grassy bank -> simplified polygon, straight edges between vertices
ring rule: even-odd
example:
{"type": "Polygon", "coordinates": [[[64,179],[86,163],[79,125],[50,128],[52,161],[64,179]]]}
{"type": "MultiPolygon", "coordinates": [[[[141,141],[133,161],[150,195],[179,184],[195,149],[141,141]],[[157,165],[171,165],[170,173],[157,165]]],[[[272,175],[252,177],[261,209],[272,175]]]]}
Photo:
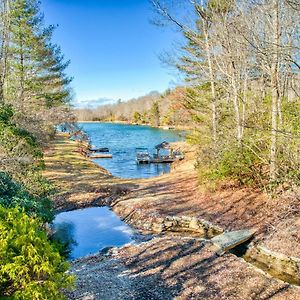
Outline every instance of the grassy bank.
{"type": "Polygon", "coordinates": [[[57,193],[54,199],[55,206],[57,210],[65,210],[88,206],[93,206],[111,196],[124,193],[135,185],[131,180],[125,180],[114,177],[105,169],[97,165],[88,158],[83,156],[79,151],[80,143],[69,140],[67,135],[59,133],[44,154],[46,167],[43,175],[48,178],[53,183],[57,190],[57,193]]]}

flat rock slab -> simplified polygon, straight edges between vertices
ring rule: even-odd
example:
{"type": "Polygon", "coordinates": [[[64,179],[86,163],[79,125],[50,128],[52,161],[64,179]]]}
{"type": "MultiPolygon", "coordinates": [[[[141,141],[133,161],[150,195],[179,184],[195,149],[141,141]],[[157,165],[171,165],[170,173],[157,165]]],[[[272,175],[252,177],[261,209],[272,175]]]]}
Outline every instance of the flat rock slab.
{"type": "Polygon", "coordinates": [[[227,251],[234,248],[239,245],[251,239],[255,233],[257,231],[253,230],[241,230],[237,231],[227,232],[221,235],[219,235],[211,239],[211,240],[215,246],[216,245],[219,249],[218,254],[222,254],[227,251]]]}

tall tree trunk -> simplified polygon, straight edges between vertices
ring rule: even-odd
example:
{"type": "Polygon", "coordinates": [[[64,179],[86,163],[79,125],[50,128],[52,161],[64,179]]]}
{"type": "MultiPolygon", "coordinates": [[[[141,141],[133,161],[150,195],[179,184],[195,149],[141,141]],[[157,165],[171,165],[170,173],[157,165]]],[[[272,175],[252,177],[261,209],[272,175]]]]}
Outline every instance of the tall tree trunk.
{"type": "Polygon", "coordinates": [[[23,113],[24,112],[25,102],[24,104],[25,99],[24,95],[25,89],[25,67],[24,62],[25,64],[24,57],[24,52],[22,36],[21,34],[20,45],[20,58],[19,56],[20,62],[20,79],[19,77],[20,83],[20,90],[19,95],[20,109],[23,113]]]}
{"type": "Polygon", "coordinates": [[[272,57],[271,70],[271,78],[272,96],[271,119],[271,137],[270,160],[270,180],[272,181],[276,180],[277,175],[277,142],[278,116],[279,90],[279,82],[278,80],[279,76],[278,71],[279,73],[279,52],[278,54],[279,42],[279,0],[273,0],[273,20],[272,24],[273,28],[272,27],[273,33],[273,47],[272,51],[273,53],[272,57]]]}
{"type": "MultiPolygon", "coordinates": [[[[209,79],[210,83],[212,100],[211,99],[212,121],[212,132],[213,140],[216,144],[217,138],[217,111],[215,82],[213,69],[211,52],[209,40],[208,25],[207,20],[202,17],[201,20],[202,20],[202,24],[205,43],[205,49],[207,60],[209,72],[209,79]]],[[[204,5],[203,0],[201,2],[201,7],[204,11],[204,5]]]]}
{"type": "Polygon", "coordinates": [[[241,125],[242,137],[244,134],[245,123],[246,115],[246,111],[247,95],[248,85],[248,81],[247,74],[244,80],[243,94],[242,105],[242,116],[241,125]]]}
{"type": "MultiPolygon", "coordinates": [[[[211,52],[210,51],[209,39],[206,25],[204,25],[205,44],[206,48],[206,54],[208,62],[209,74],[209,76],[211,91],[212,100],[211,98],[212,119],[212,133],[214,142],[216,142],[217,138],[217,117],[216,98],[216,94],[214,76],[212,64],[211,52]]],[[[203,20],[203,22],[207,22],[205,21],[203,20]]]]}
{"type": "Polygon", "coordinates": [[[2,28],[1,37],[2,41],[0,53],[0,103],[4,103],[5,102],[4,95],[4,86],[7,73],[8,48],[9,46],[9,39],[10,17],[10,1],[12,0],[4,0],[3,2],[2,21],[1,19],[2,24],[2,28]]]}
{"type": "Polygon", "coordinates": [[[235,80],[233,79],[232,79],[233,97],[233,104],[235,113],[236,129],[236,137],[239,145],[242,139],[242,128],[241,121],[239,104],[238,91],[235,80]]]}

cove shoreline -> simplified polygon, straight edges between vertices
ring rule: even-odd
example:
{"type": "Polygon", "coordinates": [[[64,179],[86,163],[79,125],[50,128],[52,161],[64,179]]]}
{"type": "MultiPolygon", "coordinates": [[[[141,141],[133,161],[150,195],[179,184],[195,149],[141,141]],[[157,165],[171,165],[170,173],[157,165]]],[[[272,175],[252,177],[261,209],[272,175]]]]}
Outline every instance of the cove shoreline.
{"type": "MultiPolygon", "coordinates": [[[[175,164],[171,173],[154,178],[146,179],[125,179],[113,177],[109,172],[95,164],[87,158],[83,157],[76,151],[77,143],[67,140],[67,136],[59,135],[45,154],[46,170],[44,175],[58,187],[59,192],[54,201],[57,212],[81,208],[108,205],[127,223],[139,230],[146,232],[155,232],[159,234],[155,241],[146,242],[139,246],[130,246],[114,250],[112,256],[104,258],[102,264],[108,264],[117,259],[120,269],[132,272],[138,268],[132,261],[136,261],[150,272],[154,272],[148,283],[150,286],[156,282],[158,276],[163,277],[162,270],[152,271],[152,267],[147,265],[143,259],[137,258],[144,253],[157,261],[156,250],[163,250],[166,244],[171,245],[166,251],[170,257],[160,264],[165,265],[171,260],[181,261],[187,259],[180,254],[183,248],[190,247],[196,241],[203,243],[197,239],[181,237],[176,234],[172,238],[170,227],[170,218],[184,220],[191,233],[199,233],[199,228],[190,227],[191,222],[195,223],[195,219],[204,220],[213,226],[227,230],[236,230],[242,228],[253,228],[253,224],[263,218],[254,207],[248,208],[252,213],[256,212],[258,216],[238,220],[238,211],[233,210],[226,212],[230,204],[236,200],[238,194],[239,202],[246,197],[256,203],[267,203],[266,196],[257,191],[232,187],[218,193],[215,198],[205,191],[200,191],[203,195],[202,199],[194,199],[198,189],[197,175],[194,169],[194,151],[187,152],[187,159],[183,162],[175,164]],[[223,210],[216,202],[217,198],[222,199],[223,210]],[[171,236],[161,236],[160,234],[167,231],[171,234],[171,236]],[[210,210],[219,211],[220,217],[210,212],[210,210]],[[207,202],[211,202],[212,208],[207,207],[207,202]],[[158,247],[155,251],[153,242],[158,247]],[[176,240],[177,246],[173,246],[176,240]]],[[[299,295],[298,289],[275,279],[270,279],[266,273],[258,275],[256,270],[245,270],[246,262],[242,262],[235,258],[230,253],[226,253],[221,260],[214,256],[213,261],[220,266],[227,266],[229,272],[217,286],[229,284],[232,273],[242,270],[248,274],[248,278],[257,277],[267,291],[267,283],[278,287],[284,285],[284,290],[280,297],[288,293],[290,299],[296,299],[299,295]]],[[[69,295],[70,299],[75,295],[77,296],[88,288],[94,290],[90,283],[87,283],[86,275],[79,273],[79,282],[83,283],[84,287],[69,295]]],[[[189,299],[184,293],[195,293],[202,296],[196,285],[188,288],[181,286],[177,293],[182,294],[180,299],[189,299]]],[[[87,261],[93,269],[101,257],[93,256],[89,258],[84,258],[73,263],[74,268],[87,261]]],[[[203,283],[209,294],[205,299],[217,299],[226,293],[226,288],[221,288],[216,297],[211,287],[203,283]]],[[[266,238],[265,223],[261,222],[260,226],[253,243],[258,243],[266,238]]],[[[200,255],[193,250],[188,254],[194,256],[203,256],[206,250],[213,255],[212,245],[204,243],[200,255]]],[[[161,278],[167,285],[162,292],[168,291],[171,295],[168,279],[161,278]]],[[[137,276],[141,277],[141,281],[136,285],[147,284],[143,280],[143,272],[139,271],[137,276]]],[[[98,293],[103,296],[106,292],[100,290],[95,286],[96,300],[98,293]]],[[[182,281],[182,276],[174,276],[175,281],[182,281]]],[[[193,275],[201,281],[202,275],[197,273],[193,275]]],[[[99,265],[99,276],[104,274],[99,265]]],[[[249,288],[242,291],[245,295],[249,292],[249,288]]],[[[178,268],[184,268],[183,264],[179,263],[178,268]]],[[[271,216],[267,215],[267,221],[271,221],[271,216]]],[[[218,273],[210,279],[216,280],[218,273]]],[[[116,274],[111,273],[111,277],[115,279],[116,274]]],[[[238,203],[237,207],[242,205],[246,203],[238,203]]],[[[189,272],[195,271],[193,267],[189,272]]],[[[237,299],[249,299],[247,298],[233,298],[237,299]]],[[[131,285],[131,279],[127,278],[131,285]]],[[[255,290],[254,285],[251,289],[255,290]]]]}
{"type": "Polygon", "coordinates": [[[141,124],[124,121],[78,121],[78,123],[85,123],[83,124],[93,123],[97,124],[98,123],[117,124],[125,125],[140,126],[146,126],[151,128],[160,129],[170,130],[181,131],[191,131],[195,129],[195,128],[191,126],[175,125],[167,125],[155,126],[150,124],[141,124]]]}

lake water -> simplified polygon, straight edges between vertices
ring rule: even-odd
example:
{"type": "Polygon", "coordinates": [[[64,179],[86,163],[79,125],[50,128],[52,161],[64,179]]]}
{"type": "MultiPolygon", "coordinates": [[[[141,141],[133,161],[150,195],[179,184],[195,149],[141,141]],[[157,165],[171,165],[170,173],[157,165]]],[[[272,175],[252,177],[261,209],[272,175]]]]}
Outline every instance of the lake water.
{"type": "Polygon", "coordinates": [[[154,164],[138,165],[135,160],[136,156],[136,148],[140,147],[147,148],[151,154],[155,152],[154,146],[164,141],[173,142],[183,140],[183,132],[172,130],[165,130],[144,126],[128,125],[109,123],[80,123],[81,126],[89,136],[92,144],[97,148],[101,148],[106,147],[110,149],[110,153],[113,155],[113,159],[95,159],[94,161],[112,173],[114,176],[126,178],[147,178],[170,172],[170,164],[154,164]]]}
{"type": "Polygon", "coordinates": [[[74,259],[98,252],[105,248],[114,246],[118,247],[134,241],[134,231],[113,212],[107,207],[99,207],[95,208],[89,208],[66,212],[59,213],[56,217],[53,224],[55,231],[55,238],[67,243],[70,244],[70,259],[74,259]]]}
{"type": "MultiPolygon", "coordinates": [[[[136,148],[140,147],[147,148],[151,154],[155,152],[154,146],[164,141],[172,142],[183,140],[182,132],[157,129],[146,126],[140,126],[106,123],[81,123],[80,125],[89,136],[92,144],[97,148],[108,147],[114,159],[95,159],[94,161],[109,171],[115,176],[126,178],[147,178],[170,172],[170,164],[161,164],[137,165],[135,160],[136,156],[136,148]]],[[[98,252],[107,247],[118,247],[135,241],[136,233],[113,212],[107,207],[99,207],[97,208],[89,208],[66,212],[59,213],[55,219],[53,225],[56,232],[54,237],[64,242],[70,246],[70,259],[74,259],[98,252]]]]}

